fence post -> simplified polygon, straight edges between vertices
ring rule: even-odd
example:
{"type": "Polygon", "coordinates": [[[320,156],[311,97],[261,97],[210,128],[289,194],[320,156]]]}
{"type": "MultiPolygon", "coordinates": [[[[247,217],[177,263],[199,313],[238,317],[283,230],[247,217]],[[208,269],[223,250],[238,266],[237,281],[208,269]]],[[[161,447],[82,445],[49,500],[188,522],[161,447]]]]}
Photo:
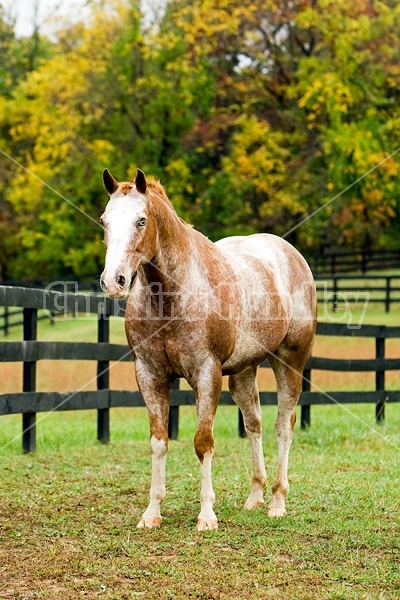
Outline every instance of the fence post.
{"type": "Polygon", "coordinates": [[[8,336],[9,328],[9,310],[8,306],[5,306],[4,308],[4,312],[3,316],[4,320],[4,336],[8,336]]]}
{"type": "MultiPolygon", "coordinates": [[[[22,414],[22,449],[24,453],[33,452],[36,450],[36,412],[32,411],[22,414]]],[[[24,341],[35,341],[37,338],[37,309],[31,308],[23,308],[23,337],[24,341]]],[[[27,361],[23,363],[23,392],[34,392],[36,388],[36,361],[27,361]]]]}
{"type": "MultiPolygon", "coordinates": [[[[110,439],[110,420],[109,407],[97,410],[97,440],[105,444],[109,443],[110,439]]],[[[104,308],[99,305],[100,309],[98,313],[98,343],[109,343],[109,329],[110,323],[109,314],[105,307],[104,308]]],[[[109,361],[103,360],[99,360],[97,364],[97,389],[100,390],[109,389],[109,361]]]]}
{"type": "Polygon", "coordinates": [[[366,251],[364,249],[361,253],[361,271],[364,276],[367,270],[367,266],[368,256],[366,251]]]}
{"type": "MultiPolygon", "coordinates": [[[[311,414],[310,409],[311,409],[310,405],[301,405],[301,429],[305,429],[310,427],[311,421],[311,414]]],[[[311,369],[304,369],[303,373],[302,386],[302,391],[307,392],[311,390],[311,369]]]]}
{"type": "Polygon", "coordinates": [[[338,280],[335,274],[333,277],[333,300],[332,298],[333,306],[333,312],[337,312],[338,308],[337,307],[338,302],[337,298],[338,288],[338,280]]]}
{"type": "MultiPolygon", "coordinates": [[[[168,431],[168,435],[169,439],[174,440],[178,440],[179,430],[179,406],[170,406],[169,412],[168,431]]],[[[172,389],[179,389],[180,384],[180,380],[178,377],[174,382],[172,389]]]]}
{"type": "MultiPolygon", "coordinates": [[[[385,417],[385,397],[377,401],[375,409],[376,419],[377,423],[384,421],[385,417]]],[[[385,371],[381,370],[376,372],[376,391],[385,391],[385,371]]],[[[382,338],[376,338],[376,358],[385,358],[385,338],[381,337],[382,338]]]]}
{"type": "Polygon", "coordinates": [[[390,304],[391,284],[391,278],[392,277],[388,276],[386,278],[386,285],[385,304],[385,311],[387,314],[390,310],[390,304]]]}
{"type": "Polygon", "coordinates": [[[331,256],[331,273],[333,276],[336,272],[336,257],[333,253],[331,256]]]}

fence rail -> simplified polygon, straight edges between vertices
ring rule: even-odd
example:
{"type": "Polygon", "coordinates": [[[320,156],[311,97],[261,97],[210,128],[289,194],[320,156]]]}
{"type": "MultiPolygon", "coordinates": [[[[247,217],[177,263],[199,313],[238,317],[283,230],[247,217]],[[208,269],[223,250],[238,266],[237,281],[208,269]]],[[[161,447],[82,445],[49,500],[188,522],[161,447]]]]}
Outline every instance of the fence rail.
{"type": "Polygon", "coordinates": [[[384,304],[387,313],[393,304],[400,304],[400,275],[366,275],[357,277],[352,275],[332,275],[334,276],[318,277],[315,278],[318,301],[320,303],[324,302],[331,305],[334,311],[337,311],[342,302],[354,302],[363,294],[368,299],[368,303],[375,303],[384,304]]]}
{"type": "MultiPolygon", "coordinates": [[[[0,342],[0,362],[23,362],[23,392],[0,394],[0,415],[22,414],[22,445],[25,453],[36,449],[36,416],[37,412],[92,409],[97,410],[98,420],[98,440],[107,444],[110,436],[110,409],[116,407],[142,407],[144,403],[140,393],[136,391],[109,390],[109,374],[108,369],[110,361],[132,361],[126,345],[109,343],[110,316],[124,316],[125,301],[115,301],[98,294],[65,294],[40,290],[0,286],[0,306],[15,306],[23,308],[23,341],[11,342],[0,342]],[[97,391],[53,392],[36,392],[36,368],[38,360],[89,360],[97,362],[97,391]],[[37,341],[38,310],[60,311],[61,303],[65,311],[85,312],[98,315],[98,343],[44,342],[37,341]]],[[[400,339],[400,327],[365,325],[357,329],[349,329],[344,324],[318,323],[317,335],[330,336],[355,336],[375,339],[375,359],[336,359],[320,357],[311,357],[304,372],[303,389],[300,399],[302,427],[309,426],[311,406],[319,404],[350,403],[374,403],[377,421],[383,420],[386,402],[400,402],[400,390],[385,390],[385,372],[400,369],[400,358],[385,358],[385,339],[400,339]],[[375,372],[375,389],[370,391],[352,391],[332,392],[311,391],[312,372],[318,370],[344,372],[375,372]]],[[[170,437],[177,438],[179,426],[179,406],[196,404],[193,391],[179,389],[179,379],[170,393],[171,404],[169,428],[170,437]]],[[[276,405],[276,393],[260,391],[261,405],[276,405]]],[[[230,405],[234,404],[229,392],[222,391],[220,404],[230,405]]],[[[243,419],[239,410],[239,434],[244,435],[243,419]]],[[[265,361],[260,368],[270,368],[269,362],[265,361]]]]}
{"type": "Polygon", "coordinates": [[[400,269],[400,249],[392,250],[360,251],[356,252],[352,251],[344,252],[329,252],[325,254],[314,254],[306,257],[315,276],[322,275],[355,272],[360,272],[364,274],[371,270],[396,269],[400,269]]]}

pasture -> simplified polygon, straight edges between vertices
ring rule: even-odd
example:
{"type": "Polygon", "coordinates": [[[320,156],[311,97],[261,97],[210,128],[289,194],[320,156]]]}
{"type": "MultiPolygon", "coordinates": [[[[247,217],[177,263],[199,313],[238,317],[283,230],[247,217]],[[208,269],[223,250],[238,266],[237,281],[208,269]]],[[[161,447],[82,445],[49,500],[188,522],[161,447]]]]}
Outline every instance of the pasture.
{"type": "MultiPolygon", "coordinates": [[[[0,479],[0,598],[52,599],[101,598],[116,600],[138,598],[251,599],[255,598],[298,599],[394,599],[400,596],[399,566],[400,550],[398,483],[400,438],[400,406],[387,405],[385,424],[375,425],[373,406],[317,406],[312,409],[312,428],[303,432],[296,426],[290,459],[289,478],[291,488],[287,504],[288,515],[283,519],[269,520],[266,509],[246,513],[242,507],[249,491],[251,472],[249,440],[237,437],[237,410],[220,406],[215,425],[216,449],[213,471],[220,530],[199,535],[195,529],[200,475],[192,441],[195,431],[195,413],[192,407],[181,408],[180,440],[171,442],[167,465],[167,497],[164,505],[162,529],[154,531],[136,530],[136,524],[147,502],[150,480],[149,429],[145,409],[115,409],[112,413],[111,445],[96,444],[96,416],[94,412],[64,413],[38,416],[38,453],[24,456],[20,452],[20,416],[2,417],[0,431],[1,464],[0,479]]],[[[78,364],[43,361],[38,372],[38,389],[75,389],[91,378],[91,369],[78,364]]],[[[95,340],[96,323],[78,320],[51,325],[44,321],[39,324],[39,339],[95,340]]],[[[359,338],[341,340],[323,338],[313,354],[361,357],[373,356],[374,346],[359,338]]],[[[276,471],[275,407],[263,407],[264,451],[270,483],[276,471]]],[[[365,374],[329,375],[320,372],[318,385],[327,389],[364,389],[370,387],[365,374]]],[[[21,365],[1,364],[1,391],[17,391],[21,385],[21,365]]],[[[399,322],[398,308],[387,315],[378,307],[369,308],[364,322],[393,325],[399,322]]],[[[111,366],[111,375],[121,388],[134,386],[131,364],[111,366]]],[[[112,325],[112,341],[123,342],[122,322],[112,325]]],[[[390,373],[388,385],[398,383],[399,373],[390,373]]],[[[398,349],[388,344],[387,356],[398,355],[398,349]]],[[[20,339],[20,333],[15,329],[9,339],[20,339]]],[[[271,379],[259,383],[272,386],[271,379]]]]}

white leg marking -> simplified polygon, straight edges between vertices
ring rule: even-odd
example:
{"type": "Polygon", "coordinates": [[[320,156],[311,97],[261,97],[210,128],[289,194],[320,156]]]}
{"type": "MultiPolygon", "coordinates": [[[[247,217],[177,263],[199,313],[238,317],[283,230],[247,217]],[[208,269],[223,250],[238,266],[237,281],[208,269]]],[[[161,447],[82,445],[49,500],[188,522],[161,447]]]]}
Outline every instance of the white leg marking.
{"type": "Polygon", "coordinates": [[[264,499],[263,494],[266,482],[266,474],[263,451],[262,444],[262,434],[249,432],[248,433],[252,453],[253,471],[252,490],[245,504],[246,509],[251,510],[258,507],[262,507],[264,504],[264,499]]]}
{"type": "Polygon", "coordinates": [[[287,479],[289,452],[293,436],[290,420],[294,409],[291,409],[286,411],[282,411],[278,416],[276,424],[278,447],[278,472],[277,477],[272,486],[273,495],[268,514],[271,517],[280,517],[285,516],[286,512],[285,507],[285,500],[289,490],[288,477],[287,479]]]}
{"type": "Polygon", "coordinates": [[[198,518],[197,525],[197,531],[214,530],[218,530],[218,521],[213,509],[213,505],[215,501],[215,496],[212,485],[211,468],[213,454],[210,452],[206,452],[203,461],[201,464],[201,492],[200,496],[201,504],[201,511],[198,518]]]}
{"type": "Polygon", "coordinates": [[[156,528],[160,527],[162,518],[161,515],[161,504],[165,497],[166,492],[165,485],[165,472],[167,448],[164,440],[159,440],[153,435],[151,439],[152,461],[152,479],[150,493],[150,502],[140,521],[137,526],[139,528],[156,528]]]}

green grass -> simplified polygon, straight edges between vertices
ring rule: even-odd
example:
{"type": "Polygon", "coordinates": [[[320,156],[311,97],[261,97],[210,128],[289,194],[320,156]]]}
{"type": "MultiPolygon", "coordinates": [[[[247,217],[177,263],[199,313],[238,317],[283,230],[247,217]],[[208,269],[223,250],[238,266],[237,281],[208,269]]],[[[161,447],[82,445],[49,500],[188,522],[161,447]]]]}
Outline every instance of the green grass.
{"type": "MultiPolygon", "coordinates": [[[[170,443],[167,471],[167,496],[164,506],[162,528],[158,531],[136,530],[136,524],[147,504],[150,481],[149,429],[145,409],[113,409],[111,419],[111,444],[106,447],[96,442],[96,412],[38,414],[37,436],[38,452],[34,455],[21,455],[21,416],[0,417],[0,598],[66,600],[80,598],[116,600],[137,599],[292,599],[394,600],[400,597],[400,533],[398,487],[400,436],[400,405],[386,406],[386,424],[375,426],[373,405],[312,407],[312,427],[305,432],[296,427],[290,460],[288,514],[284,519],[270,520],[265,509],[249,513],[242,508],[250,489],[251,465],[249,442],[237,437],[237,409],[220,406],[215,425],[216,451],[213,470],[219,531],[199,535],[194,528],[199,511],[200,473],[192,442],[196,425],[194,407],[181,408],[180,441],[170,443]]],[[[55,323],[39,322],[39,339],[79,341],[96,340],[96,322],[79,320],[55,323]]],[[[371,340],[323,338],[317,351],[334,356],[341,352],[357,358],[375,350],[371,340]]],[[[265,454],[270,484],[276,472],[275,407],[263,408],[265,454]]],[[[385,315],[383,307],[369,306],[363,322],[399,325],[399,308],[385,315]]],[[[112,322],[112,341],[124,343],[123,321],[112,322]]],[[[56,377],[61,380],[65,363],[57,363],[56,377]]],[[[388,349],[399,357],[399,341],[388,349]]],[[[21,339],[21,331],[14,330],[9,339],[21,339]]],[[[10,378],[21,374],[11,370],[6,373],[10,378]]],[[[335,387],[341,374],[335,374],[335,387]]]]}
{"type": "MultiPolygon", "coordinates": [[[[311,430],[296,430],[291,456],[288,514],[284,519],[270,520],[264,509],[248,513],[242,508],[249,491],[251,461],[248,441],[237,438],[237,410],[221,406],[217,414],[214,475],[219,531],[199,535],[194,528],[199,509],[199,465],[191,444],[195,428],[194,408],[182,409],[181,440],[170,443],[167,471],[167,497],[164,505],[162,529],[155,531],[136,530],[136,524],[147,503],[150,478],[150,463],[147,420],[144,410],[117,409],[112,416],[112,443],[106,447],[95,442],[95,413],[50,415],[39,425],[39,450],[36,455],[19,455],[19,443],[3,448],[0,481],[0,598],[45,598],[52,599],[99,598],[111,599],[152,598],[244,599],[263,598],[294,599],[394,599],[400,596],[399,566],[400,554],[398,486],[400,407],[390,406],[385,425],[375,429],[371,407],[350,407],[351,415],[339,407],[315,407],[311,430]]],[[[276,446],[273,427],[275,408],[264,408],[264,448],[270,483],[276,469],[276,446]]],[[[13,432],[2,429],[0,440],[5,443],[13,432]]]]}

